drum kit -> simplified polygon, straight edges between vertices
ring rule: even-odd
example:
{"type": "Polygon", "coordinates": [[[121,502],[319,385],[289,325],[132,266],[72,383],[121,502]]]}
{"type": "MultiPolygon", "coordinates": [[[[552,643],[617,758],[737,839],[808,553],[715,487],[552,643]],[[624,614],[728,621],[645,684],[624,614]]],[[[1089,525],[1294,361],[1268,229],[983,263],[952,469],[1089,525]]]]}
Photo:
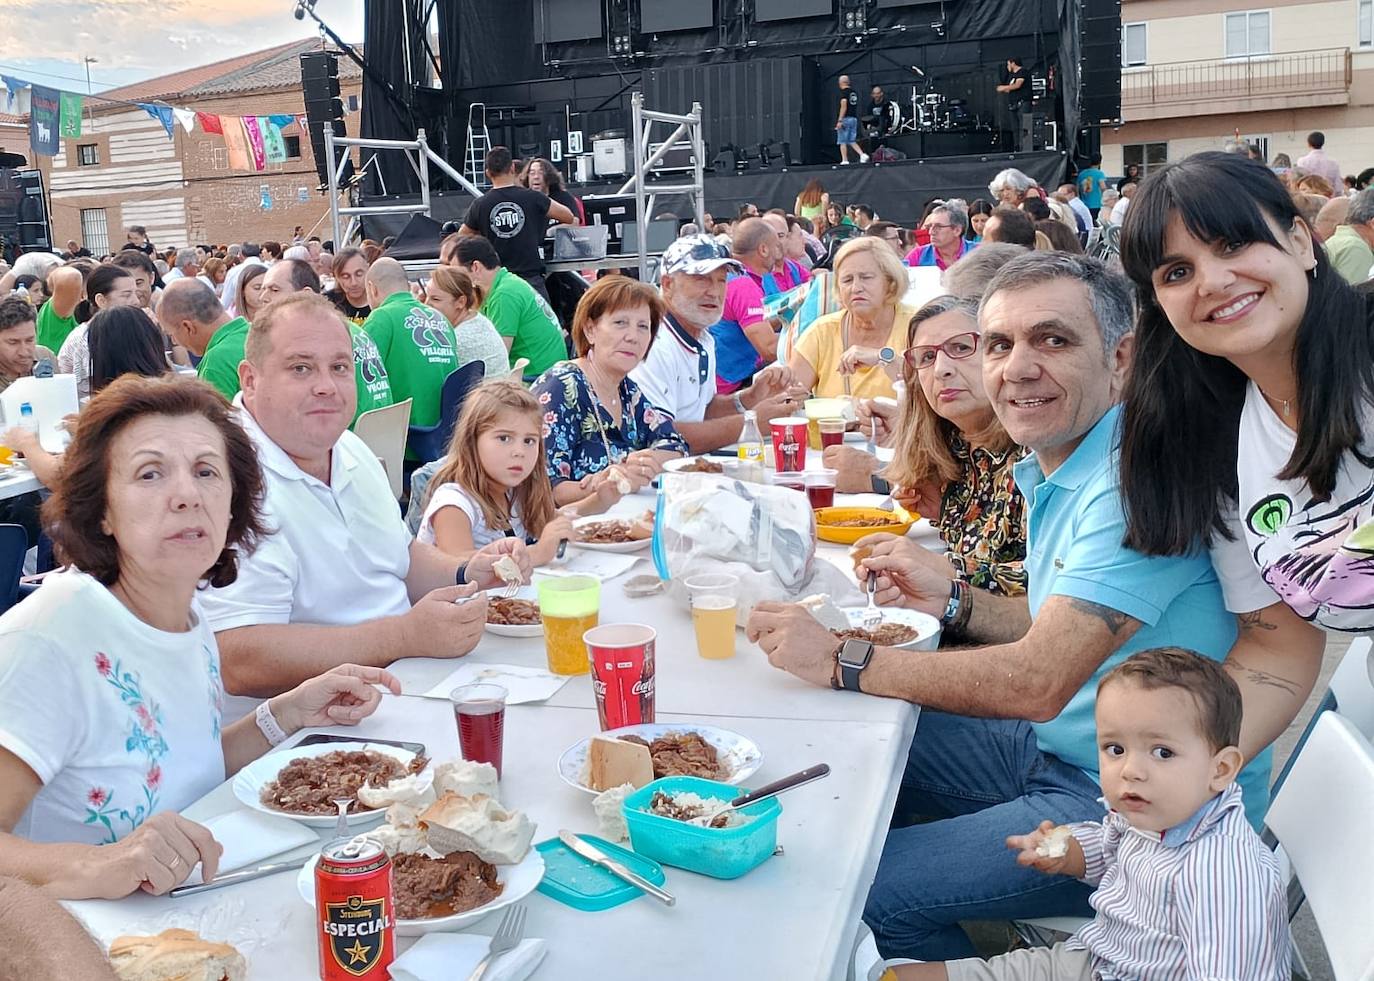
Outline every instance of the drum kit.
{"type": "Polygon", "coordinates": [[[942,93],[933,91],[920,91],[921,87],[912,86],[910,116],[904,120],[898,132],[970,132],[981,129],[991,129],[990,125],[971,113],[965,99],[948,97],[942,93]]]}

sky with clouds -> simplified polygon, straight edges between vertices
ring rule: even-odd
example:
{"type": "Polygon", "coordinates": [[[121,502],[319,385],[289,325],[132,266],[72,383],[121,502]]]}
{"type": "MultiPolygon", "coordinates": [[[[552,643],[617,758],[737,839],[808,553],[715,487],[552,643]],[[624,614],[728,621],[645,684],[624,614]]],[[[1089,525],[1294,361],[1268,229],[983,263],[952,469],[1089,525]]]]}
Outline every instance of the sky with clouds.
{"type": "MultiPolygon", "coordinates": [[[[0,72],[69,91],[85,91],[86,57],[97,59],[90,67],[94,92],[281,44],[294,39],[317,36],[318,29],[312,20],[296,21],[293,16],[294,0],[1,0],[5,29],[0,31],[0,72]]],[[[345,41],[363,40],[363,0],[317,0],[315,10],[345,41]]]]}

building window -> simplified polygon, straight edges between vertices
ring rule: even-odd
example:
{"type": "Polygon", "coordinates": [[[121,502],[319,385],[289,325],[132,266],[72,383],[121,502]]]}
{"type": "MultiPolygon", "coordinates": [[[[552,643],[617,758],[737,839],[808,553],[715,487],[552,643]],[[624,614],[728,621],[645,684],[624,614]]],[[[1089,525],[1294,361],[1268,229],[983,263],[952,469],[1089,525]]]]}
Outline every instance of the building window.
{"type": "Polygon", "coordinates": [[[283,141],[285,148],[287,159],[297,159],[301,157],[301,138],[298,136],[283,136],[283,141]]]}
{"type": "Polygon", "coordinates": [[[91,166],[99,164],[98,144],[79,144],[77,148],[78,150],[78,164],[81,166],[91,166]]]}
{"type": "Polygon", "coordinates": [[[212,158],[212,168],[217,171],[221,170],[225,170],[229,169],[228,151],[227,147],[221,146],[213,148],[211,152],[212,158]]]}
{"type": "Polygon", "coordinates": [[[1360,47],[1369,47],[1374,46],[1374,0],[1359,0],[1358,7],[1358,43],[1360,47]]]}
{"type": "Polygon", "coordinates": [[[1225,13],[1225,58],[1239,58],[1266,55],[1270,54],[1270,13],[1266,10],[1225,13]]]}
{"type": "Polygon", "coordinates": [[[80,216],[82,235],[82,243],[94,256],[101,256],[109,253],[107,216],[104,208],[97,209],[81,209],[80,216]]]}
{"type": "Polygon", "coordinates": [[[1138,166],[1142,177],[1148,175],[1151,171],[1160,167],[1168,162],[1168,142],[1154,142],[1156,143],[1128,144],[1122,146],[1122,154],[1123,170],[1133,164],[1138,166]]]}
{"type": "Polygon", "coordinates": [[[1259,152],[1261,162],[1267,162],[1270,158],[1270,135],[1250,135],[1241,137],[1243,142],[1249,146],[1254,148],[1259,152]]]}
{"type": "Polygon", "coordinates": [[[1122,67],[1144,66],[1147,62],[1147,24],[1143,22],[1122,24],[1122,67]]]}

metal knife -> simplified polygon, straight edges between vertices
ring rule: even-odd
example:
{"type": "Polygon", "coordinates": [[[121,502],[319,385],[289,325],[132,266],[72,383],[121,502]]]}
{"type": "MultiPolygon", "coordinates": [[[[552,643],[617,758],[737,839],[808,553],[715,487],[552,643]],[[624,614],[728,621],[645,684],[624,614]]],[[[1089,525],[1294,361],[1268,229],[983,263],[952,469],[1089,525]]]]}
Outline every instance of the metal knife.
{"type": "Polygon", "coordinates": [[[601,850],[570,831],[560,829],[559,838],[566,846],[581,856],[606,869],[618,877],[652,896],[669,907],[674,906],[676,901],[674,896],[630,870],[620,863],[612,859],[601,850]]]}
{"type": "Polygon", "coordinates": [[[304,859],[288,862],[279,862],[240,870],[215,877],[211,882],[178,886],[169,891],[168,895],[173,898],[196,894],[290,870],[299,870],[304,859]]]}

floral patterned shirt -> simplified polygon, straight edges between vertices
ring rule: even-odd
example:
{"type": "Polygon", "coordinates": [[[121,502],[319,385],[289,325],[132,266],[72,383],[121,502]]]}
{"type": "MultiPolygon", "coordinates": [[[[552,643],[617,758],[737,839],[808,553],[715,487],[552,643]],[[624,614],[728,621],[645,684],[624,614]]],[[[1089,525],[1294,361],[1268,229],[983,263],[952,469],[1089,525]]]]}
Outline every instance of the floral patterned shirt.
{"type": "Polygon", "coordinates": [[[961,576],[973,586],[1000,595],[1020,595],[1026,593],[1026,574],[1023,567],[1026,548],[1025,502],[1013,479],[1013,465],[1022,454],[1018,446],[999,453],[975,447],[956,437],[951,447],[954,458],[964,466],[965,478],[945,486],[937,526],[949,549],[949,559],[961,576]]]}
{"type": "Polygon", "coordinates": [[[121,840],[157,811],[180,811],[225,780],[220,728],[223,693],[215,637],[194,603],[187,632],[159,631],[135,617],[107,588],[83,572],[68,570],[50,575],[36,593],[0,617],[0,746],[27,764],[43,785],[15,826],[15,834],[35,841],[104,844],[121,840]]]}
{"type": "Polygon", "coordinates": [[[554,486],[564,481],[577,480],[601,471],[635,451],[653,448],[687,454],[687,443],[674,429],[672,416],[652,405],[643,395],[636,383],[627,377],[620,383],[621,421],[619,427],[596,397],[586,376],[574,362],[564,361],[554,365],[537,379],[531,388],[544,410],[543,425],[548,472],[554,486]]]}

